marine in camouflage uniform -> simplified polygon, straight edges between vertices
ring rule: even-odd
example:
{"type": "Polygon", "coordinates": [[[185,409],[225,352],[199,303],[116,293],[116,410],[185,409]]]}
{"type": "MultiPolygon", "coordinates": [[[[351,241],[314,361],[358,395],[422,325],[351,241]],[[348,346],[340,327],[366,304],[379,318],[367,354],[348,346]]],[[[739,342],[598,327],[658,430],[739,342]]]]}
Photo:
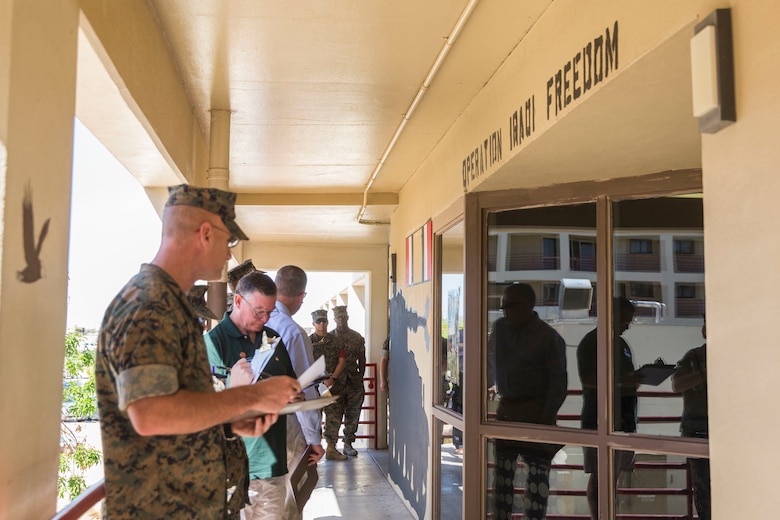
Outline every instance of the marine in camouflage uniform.
{"type": "MultiPolygon", "coordinates": [[[[312,322],[316,331],[310,335],[315,360],[324,355],[325,361],[325,372],[331,376],[323,382],[329,388],[329,392],[335,396],[339,396],[344,392],[346,377],[343,372],[346,365],[346,352],[336,340],[334,336],[327,332],[327,310],[319,309],[312,312],[312,322]]],[[[327,447],[325,455],[328,460],[337,460],[342,461],[348,458],[337,450],[338,435],[344,413],[343,398],[324,408],[325,418],[324,436],[327,442],[327,447]]]]}
{"type": "MultiPolygon", "coordinates": [[[[154,265],[144,264],[139,272],[122,290],[107,309],[99,337],[96,364],[96,382],[102,434],[106,493],[105,509],[111,518],[237,518],[241,507],[240,494],[227,492],[236,482],[229,481],[225,461],[227,446],[225,431],[221,425],[188,435],[140,436],[135,430],[126,413],[128,404],[139,399],[174,393],[179,389],[197,392],[213,392],[212,377],[198,317],[188,304],[184,293],[167,273],[154,265]],[[146,327],[137,327],[137,323],[147,323],[146,327]]],[[[247,471],[245,467],[233,468],[241,474],[247,471]]],[[[240,447],[245,450],[239,437],[240,447]]]]}
{"type": "Polygon", "coordinates": [[[345,388],[341,399],[336,402],[341,402],[343,406],[344,426],[344,453],[350,456],[357,456],[357,451],[352,447],[357,429],[365,393],[363,377],[364,377],[366,360],[365,355],[365,340],[361,335],[348,327],[348,315],[346,306],[336,306],[333,311],[336,328],[330,332],[345,351],[346,355],[345,381],[345,388]]]}
{"type": "MultiPolygon", "coordinates": [[[[258,271],[262,274],[266,274],[266,271],[258,270],[251,260],[253,259],[247,259],[235,267],[227,271],[227,281],[229,292],[227,295],[226,313],[232,310],[234,295],[236,291],[236,287],[240,279],[247,274],[258,271]]],[[[217,318],[212,318],[216,320],[217,318]]]]}
{"type": "MultiPolygon", "coordinates": [[[[220,190],[182,185],[169,188],[169,198],[164,209],[162,243],[152,263],[142,265],[140,272],[131,279],[108,306],[99,332],[96,361],[96,389],[101,422],[106,497],[103,506],[104,516],[112,519],[161,518],[236,519],[247,498],[247,459],[243,441],[221,423],[254,409],[273,414],[301,389],[292,377],[273,378],[263,383],[215,394],[198,314],[189,304],[185,292],[198,279],[217,279],[232,246],[246,237],[234,221],[235,194],[220,190]]],[[[272,424],[266,416],[233,424],[242,433],[260,435],[272,424]]]]}

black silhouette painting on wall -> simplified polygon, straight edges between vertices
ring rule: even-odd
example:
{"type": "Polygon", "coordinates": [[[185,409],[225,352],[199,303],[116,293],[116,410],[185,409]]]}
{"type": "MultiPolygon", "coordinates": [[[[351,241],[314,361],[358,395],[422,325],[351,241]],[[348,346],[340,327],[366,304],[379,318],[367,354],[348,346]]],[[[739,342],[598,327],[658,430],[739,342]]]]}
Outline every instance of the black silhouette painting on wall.
{"type": "Polygon", "coordinates": [[[389,360],[389,370],[392,380],[391,392],[389,403],[391,423],[389,430],[389,446],[390,452],[389,471],[391,478],[398,486],[402,494],[417,514],[418,518],[424,518],[426,514],[428,455],[430,437],[424,399],[423,382],[415,355],[409,344],[409,335],[422,330],[426,351],[430,353],[430,335],[427,325],[427,318],[430,301],[426,302],[425,314],[421,315],[408,306],[403,294],[399,291],[391,299],[391,312],[390,335],[391,352],[389,360]]]}
{"type": "Polygon", "coordinates": [[[40,279],[42,275],[42,268],[40,256],[42,245],[48,231],[50,219],[46,219],[42,227],[36,243],[32,199],[32,191],[29,182],[26,187],[22,206],[23,220],[23,244],[25,261],[27,265],[23,270],[17,272],[17,278],[24,283],[32,283],[40,279]]]}

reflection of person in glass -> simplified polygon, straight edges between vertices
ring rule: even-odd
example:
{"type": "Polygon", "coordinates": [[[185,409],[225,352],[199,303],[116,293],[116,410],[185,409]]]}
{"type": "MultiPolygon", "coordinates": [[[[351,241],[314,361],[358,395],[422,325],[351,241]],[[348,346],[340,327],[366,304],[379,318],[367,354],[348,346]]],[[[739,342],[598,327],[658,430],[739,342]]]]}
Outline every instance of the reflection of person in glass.
{"type": "MultiPolygon", "coordinates": [[[[641,382],[641,378],[635,374],[632,352],[628,344],[621,336],[629,327],[633,319],[635,310],[634,306],[626,297],[616,297],[613,301],[613,328],[614,392],[613,431],[635,432],[637,423],[637,388],[641,382]]],[[[577,350],[578,369],[583,389],[583,403],[581,415],[581,426],[585,429],[597,429],[598,406],[597,397],[597,329],[593,329],[580,340],[577,350]]],[[[596,448],[584,447],[584,473],[590,473],[587,490],[587,498],[592,518],[598,519],[598,457],[596,448]]],[[[614,474],[616,486],[620,471],[629,471],[633,469],[634,453],[630,451],[616,451],[614,459],[615,469],[614,474]]]]}
{"type": "MultiPolygon", "coordinates": [[[[566,397],[567,385],[565,342],[555,330],[539,318],[534,309],[536,297],[532,287],[527,284],[516,283],[505,287],[501,307],[505,315],[493,324],[488,343],[489,381],[495,385],[490,390],[501,395],[496,415],[497,420],[555,425],[557,413],[566,397]]],[[[549,475],[552,457],[562,446],[537,443],[496,439],[495,444],[495,493],[496,519],[511,518],[514,499],[514,480],[518,456],[522,456],[527,468],[523,510],[524,518],[545,519],[549,489],[549,475]]]]}
{"type": "MultiPolygon", "coordinates": [[[[678,362],[672,377],[672,389],[683,394],[683,411],[681,425],[682,435],[687,437],[708,438],[707,383],[706,358],[706,343],[688,351],[678,362]]],[[[694,500],[699,518],[703,520],[710,520],[711,516],[710,485],[710,470],[709,459],[688,458],[692,480],[694,500]]],[[[702,329],[702,336],[706,339],[706,317],[702,329]]]]}
{"type": "MultiPolygon", "coordinates": [[[[450,342],[445,337],[441,337],[441,358],[440,362],[442,374],[442,405],[458,413],[462,414],[462,393],[460,384],[462,380],[462,372],[459,373],[457,378],[453,378],[448,365],[449,358],[448,354],[453,350],[450,347],[450,342]]],[[[452,434],[452,442],[456,454],[462,454],[462,431],[453,427],[452,434]]]]}

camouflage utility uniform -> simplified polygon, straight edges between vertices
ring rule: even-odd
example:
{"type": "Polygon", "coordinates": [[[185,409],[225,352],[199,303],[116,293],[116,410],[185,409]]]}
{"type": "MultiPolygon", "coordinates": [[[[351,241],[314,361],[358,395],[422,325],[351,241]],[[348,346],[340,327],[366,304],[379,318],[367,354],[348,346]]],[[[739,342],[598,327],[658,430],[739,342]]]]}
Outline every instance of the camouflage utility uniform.
{"type": "MultiPolygon", "coordinates": [[[[322,356],[325,356],[326,374],[333,374],[338,364],[340,356],[345,355],[345,350],[337,342],[335,337],[329,332],[323,338],[314,333],[309,336],[312,343],[313,353],[315,360],[322,356]]],[[[328,444],[334,446],[337,444],[339,431],[344,413],[344,400],[339,398],[336,402],[328,406],[324,410],[326,419],[325,420],[324,436],[328,444]]],[[[341,395],[345,392],[346,370],[340,374],[339,379],[334,379],[333,386],[329,389],[332,395],[341,395]]]]}
{"type": "Polygon", "coordinates": [[[361,367],[361,361],[365,359],[365,340],[360,334],[350,329],[340,333],[336,328],[329,332],[346,352],[346,365],[343,375],[345,387],[340,400],[333,404],[341,403],[344,419],[344,444],[352,444],[355,440],[355,436],[357,429],[365,392],[363,379],[365,367],[364,361],[361,367]]]}
{"type": "Polygon", "coordinates": [[[210,519],[237,518],[242,504],[242,484],[237,489],[233,471],[242,479],[247,478],[246,453],[240,437],[228,442],[222,425],[185,435],[139,436],[126,413],[128,405],[140,399],[175,394],[179,389],[197,392],[213,392],[212,378],[198,317],[187,302],[186,295],[166,272],[152,264],[144,264],[138,274],[132,278],[109,305],[103,320],[98,341],[96,365],[96,384],[101,423],[106,493],[103,516],[114,519],[161,518],[197,518],[210,519]]]}

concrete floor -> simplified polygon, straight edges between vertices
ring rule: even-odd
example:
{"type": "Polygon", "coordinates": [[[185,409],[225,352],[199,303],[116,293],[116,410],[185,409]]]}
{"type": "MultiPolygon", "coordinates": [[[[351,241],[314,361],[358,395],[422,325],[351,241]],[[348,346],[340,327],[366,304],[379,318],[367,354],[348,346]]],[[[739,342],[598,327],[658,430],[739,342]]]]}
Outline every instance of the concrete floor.
{"type": "Polygon", "coordinates": [[[323,459],[318,466],[319,481],[303,511],[303,520],[361,519],[380,520],[411,520],[415,518],[406,507],[404,503],[395,492],[386,478],[388,451],[367,449],[357,443],[356,447],[359,453],[357,457],[351,457],[346,461],[331,461],[323,459]]]}

